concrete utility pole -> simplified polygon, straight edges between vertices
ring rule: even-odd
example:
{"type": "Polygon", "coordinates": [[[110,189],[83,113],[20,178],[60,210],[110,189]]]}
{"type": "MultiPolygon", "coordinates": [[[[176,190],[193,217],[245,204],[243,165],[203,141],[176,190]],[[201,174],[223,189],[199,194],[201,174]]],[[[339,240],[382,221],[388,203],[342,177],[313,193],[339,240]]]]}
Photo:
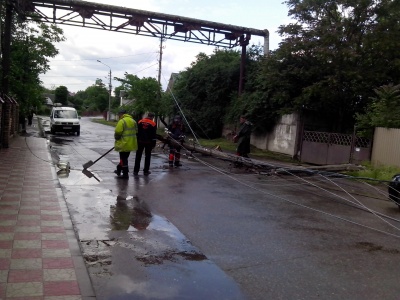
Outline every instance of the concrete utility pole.
{"type": "Polygon", "coordinates": [[[158,82],[161,87],[161,75],[162,63],[163,47],[163,39],[161,36],[160,41],[160,53],[159,60],[158,77],[158,82]]]}
{"type": "Polygon", "coordinates": [[[111,67],[110,67],[106,64],[102,62],[99,60],[96,61],[108,67],[109,69],[109,104],[107,117],[107,121],[110,121],[111,109],[111,97],[112,87],[111,80],[112,74],[111,67]]]}

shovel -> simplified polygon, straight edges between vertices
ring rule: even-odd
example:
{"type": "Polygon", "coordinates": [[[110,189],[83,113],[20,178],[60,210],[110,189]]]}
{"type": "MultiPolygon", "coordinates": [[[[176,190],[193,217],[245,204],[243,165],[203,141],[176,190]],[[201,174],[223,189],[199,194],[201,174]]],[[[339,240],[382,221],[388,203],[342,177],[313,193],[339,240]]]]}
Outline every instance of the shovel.
{"type": "Polygon", "coordinates": [[[93,165],[102,158],[114,149],[114,147],[112,147],[112,148],[102,155],[97,159],[94,162],[92,161],[91,160],[83,164],[83,166],[84,170],[85,170],[93,165]]]}

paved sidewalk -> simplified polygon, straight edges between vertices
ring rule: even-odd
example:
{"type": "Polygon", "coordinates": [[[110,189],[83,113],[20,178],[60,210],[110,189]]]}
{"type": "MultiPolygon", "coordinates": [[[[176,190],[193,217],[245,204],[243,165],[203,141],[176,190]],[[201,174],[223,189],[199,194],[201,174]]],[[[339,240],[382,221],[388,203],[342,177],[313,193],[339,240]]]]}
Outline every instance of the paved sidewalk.
{"type": "Polygon", "coordinates": [[[35,127],[28,127],[26,136],[17,136],[12,138],[8,149],[0,149],[0,299],[61,300],[96,299],[94,293],[73,227],[67,207],[57,178],[56,169],[52,162],[46,139],[38,137],[36,122],[34,122],[35,127]]]}

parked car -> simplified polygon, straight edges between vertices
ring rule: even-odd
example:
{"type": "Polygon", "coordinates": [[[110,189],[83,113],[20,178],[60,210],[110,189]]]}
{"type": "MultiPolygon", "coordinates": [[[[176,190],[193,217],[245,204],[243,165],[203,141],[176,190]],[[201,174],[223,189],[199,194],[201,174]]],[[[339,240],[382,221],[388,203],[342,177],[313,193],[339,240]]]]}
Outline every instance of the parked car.
{"type": "Polygon", "coordinates": [[[75,108],[69,107],[53,107],[50,117],[50,129],[52,134],[55,134],[57,132],[72,133],[76,133],[78,137],[80,134],[80,117],[77,112],[75,108]]]}
{"type": "Polygon", "coordinates": [[[397,174],[393,176],[392,180],[389,184],[388,192],[389,194],[389,198],[393,201],[399,206],[399,210],[400,208],[400,174],[397,174]]]}

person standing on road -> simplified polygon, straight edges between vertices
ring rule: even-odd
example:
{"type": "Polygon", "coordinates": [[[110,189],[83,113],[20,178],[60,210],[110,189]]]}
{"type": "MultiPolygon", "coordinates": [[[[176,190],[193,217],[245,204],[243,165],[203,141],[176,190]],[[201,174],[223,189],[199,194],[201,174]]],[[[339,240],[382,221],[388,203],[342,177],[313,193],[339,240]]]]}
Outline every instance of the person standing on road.
{"type": "Polygon", "coordinates": [[[247,116],[243,115],[241,116],[240,117],[240,125],[239,132],[233,138],[234,142],[238,143],[237,150],[237,155],[240,156],[248,158],[248,154],[250,153],[250,139],[252,131],[252,128],[253,124],[247,120],[247,116]]]}
{"type": "Polygon", "coordinates": [[[116,170],[113,172],[117,174],[118,178],[126,179],[130,178],[129,177],[128,159],[131,151],[137,150],[137,124],[131,115],[127,114],[125,109],[121,109],[118,114],[119,120],[115,128],[114,139],[115,137],[115,151],[119,152],[120,160],[116,170]]]}
{"type": "Polygon", "coordinates": [[[183,142],[185,132],[185,128],[181,118],[182,117],[178,115],[176,116],[175,116],[173,121],[168,127],[169,137],[173,139],[169,143],[169,167],[173,167],[173,166],[177,167],[181,166],[180,159],[180,151],[182,147],[178,144],[182,142],[183,142]]]}
{"type": "Polygon", "coordinates": [[[152,172],[149,171],[151,159],[151,153],[154,148],[156,144],[156,135],[157,127],[155,122],[153,121],[154,117],[154,113],[149,112],[145,118],[141,119],[138,123],[138,135],[137,133],[138,148],[136,152],[134,170],[133,174],[138,175],[140,167],[143,150],[145,153],[145,158],[144,167],[143,171],[144,175],[148,175],[152,172]]]}
{"type": "Polygon", "coordinates": [[[32,124],[34,112],[35,111],[31,108],[29,111],[28,116],[28,125],[31,126],[32,124]]]}

